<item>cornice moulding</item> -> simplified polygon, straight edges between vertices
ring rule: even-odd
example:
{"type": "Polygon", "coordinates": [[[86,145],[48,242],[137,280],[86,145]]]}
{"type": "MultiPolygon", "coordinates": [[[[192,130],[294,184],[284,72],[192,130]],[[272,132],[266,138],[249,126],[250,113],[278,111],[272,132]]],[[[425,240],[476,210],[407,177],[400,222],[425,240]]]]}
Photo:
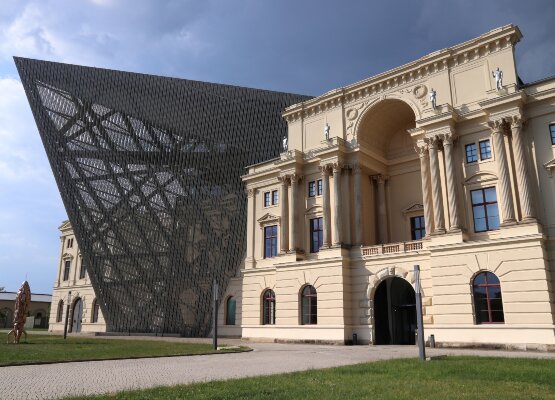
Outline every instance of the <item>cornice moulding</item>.
{"type": "Polygon", "coordinates": [[[439,50],[406,64],[342,88],[332,90],[318,97],[288,107],[282,115],[287,121],[291,122],[309,115],[323,111],[341,104],[347,104],[367,97],[397,89],[406,84],[419,82],[428,76],[448,69],[486,56],[492,53],[497,52],[514,45],[521,39],[522,35],[517,26],[509,24],[490,31],[478,37],[446,49],[439,50]],[[321,108],[315,111],[315,107],[321,108]]]}

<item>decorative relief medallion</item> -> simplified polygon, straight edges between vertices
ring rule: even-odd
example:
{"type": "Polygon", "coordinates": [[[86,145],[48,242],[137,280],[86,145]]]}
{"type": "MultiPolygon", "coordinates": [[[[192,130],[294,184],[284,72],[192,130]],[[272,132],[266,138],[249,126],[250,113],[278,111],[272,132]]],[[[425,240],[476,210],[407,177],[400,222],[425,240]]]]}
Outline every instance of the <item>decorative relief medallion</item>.
{"type": "Polygon", "coordinates": [[[426,86],[422,85],[416,85],[412,90],[413,95],[418,99],[421,99],[425,97],[428,91],[426,86]]]}
{"type": "Polygon", "coordinates": [[[346,118],[348,122],[346,127],[347,135],[347,141],[353,140],[353,130],[356,120],[359,116],[359,112],[370,102],[368,101],[364,101],[355,106],[346,110],[346,118]]]}

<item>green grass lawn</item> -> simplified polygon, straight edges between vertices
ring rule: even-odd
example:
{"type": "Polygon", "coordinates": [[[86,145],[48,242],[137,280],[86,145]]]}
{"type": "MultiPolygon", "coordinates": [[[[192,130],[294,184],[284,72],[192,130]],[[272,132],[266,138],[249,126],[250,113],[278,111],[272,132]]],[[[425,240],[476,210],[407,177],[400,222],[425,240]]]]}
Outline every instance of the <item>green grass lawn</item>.
{"type": "MultiPolygon", "coordinates": [[[[6,344],[6,336],[3,337],[0,343],[0,366],[28,364],[42,362],[54,362],[84,360],[92,360],[118,358],[128,358],[162,356],[179,355],[189,355],[213,353],[211,344],[197,344],[148,340],[134,340],[100,339],[88,337],[68,337],[65,341],[62,336],[54,335],[37,335],[29,334],[27,342],[22,339],[19,345],[6,344]]],[[[224,352],[249,350],[247,348],[218,351],[218,353],[224,352]]]]}
{"type": "Polygon", "coordinates": [[[469,357],[451,357],[424,363],[414,359],[384,361],[345,367],[262,377],[213,382],[137,391],[125,392],[110,396],[92,397],[96,399],[238,399],[314,399],[318,400],[333,399],[347,400],[360,399],[439,399],[555,399],[555,360],[514,359],[469,357]]]}

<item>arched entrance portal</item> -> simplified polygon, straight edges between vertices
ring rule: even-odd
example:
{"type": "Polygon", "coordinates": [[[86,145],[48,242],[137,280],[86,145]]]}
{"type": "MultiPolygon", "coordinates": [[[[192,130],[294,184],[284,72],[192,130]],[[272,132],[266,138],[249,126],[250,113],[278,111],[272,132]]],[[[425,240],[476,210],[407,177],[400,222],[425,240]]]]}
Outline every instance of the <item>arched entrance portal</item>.
{"type": "Polygon", "coordinates": [[[374,299],[374,316],[375,344],[415,344],[416,317],[415,292],[412,286],[406,280],[396,277],[385,279],[380,283],[375,292],[374,299]]]}
{"type": "Polygon", "coordinates": [[[72,323],[70,331],[73,333],[78,333],[81,331],[82,321],[83,303],[81,298],[78,298],[75,302],[73,307],[72,318],[72,323]]]}

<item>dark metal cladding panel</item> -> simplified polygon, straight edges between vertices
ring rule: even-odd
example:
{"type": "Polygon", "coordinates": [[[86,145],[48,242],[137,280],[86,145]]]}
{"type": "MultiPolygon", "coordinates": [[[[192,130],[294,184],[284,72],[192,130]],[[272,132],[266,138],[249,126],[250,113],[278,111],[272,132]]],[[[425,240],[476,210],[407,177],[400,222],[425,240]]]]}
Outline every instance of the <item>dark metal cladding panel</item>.
{"type": "Polygon", "coordinates": [[[282,138],[288,128],[280,115],[286,107],[311,98],[306,96],[34,60],[14,58],[68,215],[71,222],[109,331],[122,332],[178,333],[187,336],[206,336],[211,330],[211,284],[215,278],[224,292],[230,278],[236,275],[246,253],[246,197],[241,179],[246,167],[278,156],[282,138]]]}

